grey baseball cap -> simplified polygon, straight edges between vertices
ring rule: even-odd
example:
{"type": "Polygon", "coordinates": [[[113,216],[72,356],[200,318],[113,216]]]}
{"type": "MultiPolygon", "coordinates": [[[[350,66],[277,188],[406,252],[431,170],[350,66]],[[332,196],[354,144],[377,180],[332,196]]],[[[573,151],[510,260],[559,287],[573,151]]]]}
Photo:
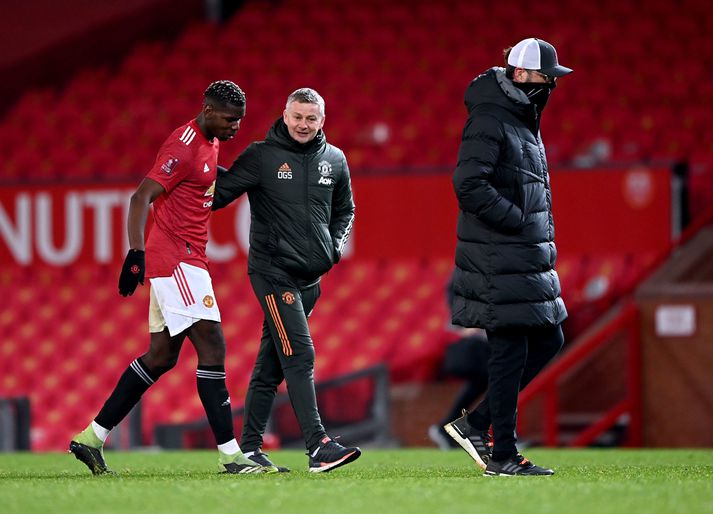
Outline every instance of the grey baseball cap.
{"type": "Polygon", "coordinates": [[[538,71],[548,76],[559,77],[566,75],[572,72],[573,70],[558,63],[557,54],[554,46],[543,40],[535,38],[527,38],[517,43],[511,50],[507,61],[508,65],[525,69],[538,71]]]}

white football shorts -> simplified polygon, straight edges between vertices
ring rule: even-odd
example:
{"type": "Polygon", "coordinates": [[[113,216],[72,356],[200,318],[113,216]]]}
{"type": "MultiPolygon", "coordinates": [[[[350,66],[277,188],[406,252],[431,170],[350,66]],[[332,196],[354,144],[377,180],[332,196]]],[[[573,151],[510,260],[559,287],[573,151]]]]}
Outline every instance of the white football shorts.
{"type": "Polygon", "coordinates": [[[150,279],[149,333],[160,332],[167,327],[172,337],[185,330],[201,319],[221,322],[219,310],[212,286],[212,280],[207,270],[184,263],[179,263],[171,277],[156,277],[150,279]]]}

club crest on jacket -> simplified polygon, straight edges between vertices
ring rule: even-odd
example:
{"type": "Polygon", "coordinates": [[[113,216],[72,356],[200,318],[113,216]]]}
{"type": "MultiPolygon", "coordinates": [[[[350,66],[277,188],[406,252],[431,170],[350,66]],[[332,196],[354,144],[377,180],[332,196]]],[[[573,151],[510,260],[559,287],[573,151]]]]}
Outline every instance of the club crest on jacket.
{"type": "Polygon", "coordinates": [[[318,170],[321,176],[317,184],[326,185],[328,186],[333,184],[332,173],[332,166],[327,160],[323,160],[318,163],[318,170]]]}

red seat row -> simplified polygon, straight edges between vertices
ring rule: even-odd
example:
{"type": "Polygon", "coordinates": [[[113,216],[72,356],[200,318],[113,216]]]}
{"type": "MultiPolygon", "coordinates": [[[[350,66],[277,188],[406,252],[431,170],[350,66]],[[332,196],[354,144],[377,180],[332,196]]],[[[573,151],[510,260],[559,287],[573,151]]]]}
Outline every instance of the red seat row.
{"type": "MultiPolygon", "coordinates": [[[[116,295],[114,269],[77,267],[69,270],[42,268],[28,270],[20,286],[9,288],[0,322],[0,389],[6,395],[30,395],[33,411],[32,447],[38,450],[63,449],[69,437],[94,415],[127,365],[144,352],[147,344],[146,315],[148,288],[142,286],[130,300],[116,295]]],[[[388,364],[393,381],[431,380],[438,372],[445,346],[456,336],[450,331],[445,289],[453,263],[448,259],[430,262],[414,261],[344,261],[325,277],[322,287],[324,293],[309,323],[317,353],[316,376],[319,381],[381,363],[388,364]]],[[[561,256],[558,265],[564,295],[571,312],[568,330],[570,335],[582,330],[634,281],[651,260],[651,256],[561,256]]],[[[223,326],[228,348],[226,367],[232,397],[243,399],[261,335],[262,313],[246,280],[235,280],[235,266],[215,265],[212,270],[223,315],[223,326]]],[[[143,400],[145,441],[150,443],[155,423],[186,421],[204,416],[195,389],[195,352],[187,341],[176,368],[160,379],[143,400]]],[[[14,278],[8,272],[0,273],[0,283],[9,284],[14,278]]]]}
{"type": "Polygon", "coordinates": [[[682,7],[660,0],[641,5],[610,0],[591,5],[554,1],[523,18],[516,4],[502,3],[487,6],[465,1],[440,4],[429,2],[301,2],[290,0],[277,5],[269,3],[246,4],[222,27],[200,22],[188,27],[175,41],[138,43],[117,69],[91,68],[78,73],[61,91],[30,88],[0,122],[0,150],[4,155],[1,178],[9,181],[119,178],[139,179],[153,162],[156,149],[168,132],[198,112],[201,91],[212,80],[229,77],[241,84],[248,94],[250,108],[238,141],[227,145],[220,162],[228,165],[248,142],[262,137],[280,111],[286,95],[297,86],[310,85],[325,93],[328,116],[326,130],[331,140],[345,149],[355,173],[364,168],[425,167],[451,168],[455,162],[460,132],[466,114],[461,100],[466,85],[477,73],[500,62],[499,50],[527,34],[542,33],[558,47],[561,60],[577,70],[556,91],[541,129],[553,164],[570,162],[602,164],[612,161],[664,161],[690,157],[695,164],[709,154],[713,136],[707,117],[713,92],[706,65],[713,57],[707,31],[713,17],[704,0],[684,0],[682,7]],[[296,13],[309,9],[312,29],[306,32],[293,23],[296,13]],[[34,119],[30,133],[17,130],[16,119],[34,119]],[[603,142],[609,151],[591,156],[593,144],[603,142]],[[686,34],[682,37],[659,38],[660,26],[669,34],[686,34]],[[294,43],[285,48],[284,39],[294,43]]]}

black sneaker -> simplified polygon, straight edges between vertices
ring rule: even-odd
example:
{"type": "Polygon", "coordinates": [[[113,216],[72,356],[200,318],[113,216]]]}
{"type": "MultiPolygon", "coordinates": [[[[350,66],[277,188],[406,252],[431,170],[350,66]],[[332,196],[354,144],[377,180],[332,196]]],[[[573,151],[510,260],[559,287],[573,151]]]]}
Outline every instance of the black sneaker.
{"type": "Polygon", "coordinates": [[[482,469],[486,469],[491,456],[493,443],[491,435],[488,431],[480,431],[472,427],[467,420],[467,411],[463,409],[463,415],[459,418],[452,422],[443,426],[445,430],[475,461],[482,469]]]}
{"type": "Polygon", "coordinates": [[[268,457],[268,455],[262,452],[261,449],[259,449],[253,452],[246,452],[245,455],[246,457],[259,465],[269,469],[273,472],[279,472],[281,473],[290,472],[289,468],[280,466],[276,466],[268,457]]]}
{"type": "Polygon", "coordinates": [[[524,457],[520,453],[503,461],[497,461],[490,459],[483,476],[511,476],[520,475],[547,476],[555,474],[552,469],[544,468],[536,465],[524,457]]]}
{"type": "Polygon", "coordinates": [[[361,454],[361,450],[357,447],[344,447],[327,436],[320,441],[318,448],[309,455],[309,472],[317,473],[320,472],[326,472],[349,463],[359,458],[361,454]]]}
{"type": "Polygon", "coordinates": [[[70,441],[69,452],[73,454],[79,460],[87,466],[93,475],[110,474],[115,474],[107,466],[104,459],[102,448],[96,448],[74,441],[70,441]]]}

